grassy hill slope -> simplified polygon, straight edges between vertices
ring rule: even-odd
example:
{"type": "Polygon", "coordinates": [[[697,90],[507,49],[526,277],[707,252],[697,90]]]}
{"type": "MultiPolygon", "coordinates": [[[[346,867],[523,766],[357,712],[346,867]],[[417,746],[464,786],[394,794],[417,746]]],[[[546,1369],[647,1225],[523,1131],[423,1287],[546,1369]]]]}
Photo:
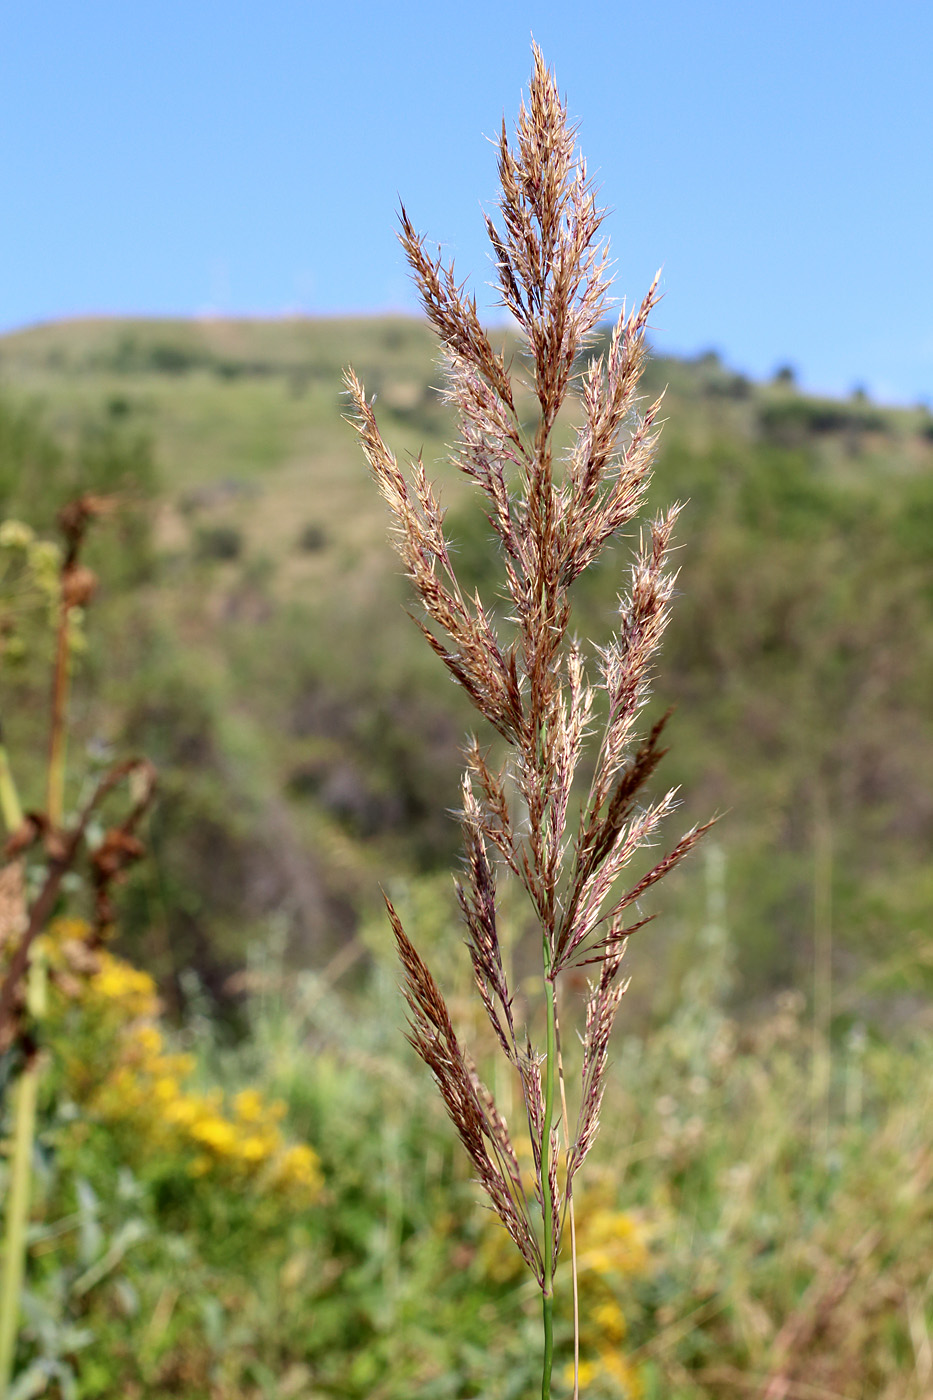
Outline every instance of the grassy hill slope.
{"type": "MultiPolygon", "coordinates": [[[[355,938],[387,879],[441,880],[455,851],[458,745],[473,716],[402,614],[405,589],[388,543],[381,504],[342,414],[341,368],[351,362],[377,399],[384,433],[400,455],[421,450],[439,481],[463,570],[492,598],[498,590],[488,530],[467,485],[441,461],[454,430],[437,393],[434,341],[420,321],[393,319],[330,321],[87,321],[37,327],[0,338],[0,505],[47,525],[55,499],[79,482],[134,482],[137,527],[100,534],[97,563],[106,587],[91,626],[93,647],[80,681],[82,737],[146,749],[163,770],[163,798],[152,828],[154,859],[126,893],[127,937],[181,998],[190,968],[221,999],[250,944],[278,927],[300,962],[324,959],[355,938]]],[[[910,951],[928,930],[933,884],[927,858],[933,827],[933,746],[928,742],[933,681],[933,419],[927,411],[805,397],[788,381],[754,385],[709,355],[690,362],[656,358],[645,377],[649,395],[669,386],[653,500],[684,499],[680,592],[656,687],[656,708],[678,705],[663,781],[684,783],[684,823],[722,810],[718,839],[728,855],[728,901],[747,997],[800,973],[812,959],[815,903],[833,938],[838,975],[849,986],[888,959],[911,968],[878,981],[888,997],[924,988],[910,951]]],[[[697,877],[688,870],[665,899],[668,932],[641,950],[645,963],[662,963],[658,995],[693,957],[697,877]]],[[[578,631],[598,643],[607,638],[627,556],[622,544],[578,588],[578,631]]],[[[27,676],[3,697],[4,722],[22,752],[36,729],[27,676]]]]}

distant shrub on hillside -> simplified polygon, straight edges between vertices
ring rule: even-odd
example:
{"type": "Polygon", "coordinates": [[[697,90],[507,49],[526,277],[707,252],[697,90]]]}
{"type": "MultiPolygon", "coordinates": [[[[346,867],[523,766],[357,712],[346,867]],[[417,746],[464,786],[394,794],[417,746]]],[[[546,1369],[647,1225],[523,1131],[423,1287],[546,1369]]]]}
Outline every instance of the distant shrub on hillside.
{"type": "Polygon", "coordinates": [[[847,402],[836,400],[795,397],[764,404],[759,410],[758,421],[763,436],[769,441],[786,446],[798,445],[810,437],[843,432],[888,432],[888,422],[882,412],[856,400],[847,402]]]}
{"type": "Polygon", "coordinates": [[[196,346],[166,339],[143,340],[130,331],[120,336],[112,347],[102,353],[97,360],[97,367],[124,374],[146,373],[183,374],[204,365],[205,353],[196,346]]]}
{"type": "Polygon", "coordinates": [[[139,336],[133,332],[126,332],[108,349],[95,358],[93,367],[120,374],[159,374],[180,376],[197,371],[209,372],[226,381],[295,373],[295,367],[261,359],[244,359],[217,354],[207,346],[183,335],[139,336]]]}
{"type": "Polygon", "coordinates": [[[712,397],[719,397],[743,400],[752,396],[752,385],[750,380],[744,375],[740,373],[726,373],[709,380],[704,386],[705,392],[712,397]]]}
{"type": "Polygon", "coordinates": [[[302,552],[309,553],[317,553],[326,548],[328,543],[328,536],[324,527],[315,522],[310,522],[304,526],[299,536],[297,548],[302,552]]]}
{"type": "Polygon", "coordinates": [[[243,551],[243,536],[239,529],[231,525],[204,525],[197,529],[195,536],[195,553],[199,559],[217,561],[231,561],[239,558],[243,551]]]}

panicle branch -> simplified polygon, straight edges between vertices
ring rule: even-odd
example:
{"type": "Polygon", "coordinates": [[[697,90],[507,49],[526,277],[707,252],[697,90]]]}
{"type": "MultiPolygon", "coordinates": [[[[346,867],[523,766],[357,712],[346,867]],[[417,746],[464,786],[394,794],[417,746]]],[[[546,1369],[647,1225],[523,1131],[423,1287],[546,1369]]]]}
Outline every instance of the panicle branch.
{"type": "Polygon", "coordinates": [[[468,770],[463,779],[462,827],[466,860],[466,884],[456,881],[457,896],[469,937],[468,943],[476,984],[493,1028],[504,1052],[513,1062],[517,1054],[511,997],[503,968],[497,923],[495,876],[488,857],[484,830],[485,824],[481,808],[475,797],[468,770]]]}
{"type": "Polygon", "coordinates": [[[407,480],[383,440],[362,385],[350,369],[345,380],[356,409],[356,424],[364,452],[393,517],[394,543],[422,603],[427,619],[437,630],[417,619],[428,643],[470,695],[480,712],[507,738],[514,738],[525,726],[515,662],[502,652],[494,628],[478,597],[467,602],[456,579],[443,530],[443,514],[420,458],[414,462],[407,480]]]}
{"type": "Polygon", "coordinates": [[[408,1041],[431,1070],[455,1128],[495,1209],[532,1271],[540,1280],[542,1269],[540,1250],[524,1196],[517,1157],[504,1120],[457,1039],[444,999],[428,968],[407,937],[392,904],[386,901],[405,977],[405,994],[410,1010],[408,1041]]]}

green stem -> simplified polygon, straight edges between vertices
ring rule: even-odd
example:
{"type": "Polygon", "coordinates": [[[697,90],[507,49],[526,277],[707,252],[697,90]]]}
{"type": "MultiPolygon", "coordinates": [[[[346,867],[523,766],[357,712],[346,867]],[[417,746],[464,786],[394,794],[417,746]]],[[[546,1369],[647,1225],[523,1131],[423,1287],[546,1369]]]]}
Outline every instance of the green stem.
{"type": "Polygon", "coordinates": [[[553,1224],[554,1213],[550,1182],[551,1136],[554,1110],[555,1090],[555,1072],[557,1048],[555,987],[550,975],[550,956],[545,948],[545,982],[547,1025],[547,1042],[544,1115],[541,1151],[541,1183],[544,1221],[544,1256],[543,1305],[544,1345],[542,1385],[542,1400],[550,1400],[553,1357],[553,1313],[554,1291],[553,1287],[556,1246],[553,1224]]]}
{"type": "Polygon", "coordinates": [[[10,1189],[8,1199],[3,1265],[0,1277],[0,1400],[6,1400],[11,1379],[19,1319],[21,1291],[25,1267],[27,1229],[30,1205],[32,1157],[40,1067],[39,1056],[33,1052],[20,1078],[17,1095],[10,1189]]]}
{"type": "Polygon", "coordinates": [[[0,741],[0,813],[7,831],[11,834],[19,829],[23,822],[23,813],[18,794],[11,770],[6,746],[0,741]]]}
{"type": "MultiPolygon", "coordinates": [[[[40,1054],[30,1045],[17,1090],[2,1266],[0,1273],[0,1400],[6,1400],[12,1376],[26,1258],[38,1089],[41,1069],[40,1054]]],[[[9,830],[17,829],[23,819],[15,786],[9,772],[5,749],[0,746],[0,808],[9,830]]],[[[44,959],[39,955],[34,957],[27,978],[27,1008],[32,1017],[40,1020],[46,1013],[47,981],[44,959]]]]}
{"type": "Polygon", "coordinates": [[[63,818],[66,757],[66,717],[69,675],[68,658],[68,627],[69,607],[63,600],[61,605],[57,635],[55,664],[53,684],[51,729],[48,768],[48,791],[47,806],[49,819],[53,826],[59,826],[63,818]]]}
{"type": "MultiPolygon", "coordinates": [[[[544,1342],[542,1384],[542,1400],[550,1400],[551,1394],[551,1378],[553,1358],[553,1291],[544,1295],[543,1304],[544,1342]]],[[[0,1400],[3,1400],[3,1393],[0,1389],[0,1400]]]]}
{"type": "MultiPolygon", "coordinates": [[[[13,1146],[6,1209],[5,1234],[0,1281],[0,1400],[7,1400],[11,1382],[19,1323],[23,1280],[25,1272],[32,1177],[32,1166],[41,1057],[34,1044],[26,1041],[26,1062],[17,1086],[13,1146]]],[[[51,820],[56,824],[61,823],[64,767],[64,708],[67,689],[67,611],[63,609],[58,637],[49,774],[49,804],[51,820]]],[[[23,813],[5,746],[0,739],[0,814],[9,833],[22,827],[23,813]]],[[[45,963],[41,955],[34,955],[27,976],[27,1010],[38,1021],[45,1015],[47,986],[45,963]]]]}

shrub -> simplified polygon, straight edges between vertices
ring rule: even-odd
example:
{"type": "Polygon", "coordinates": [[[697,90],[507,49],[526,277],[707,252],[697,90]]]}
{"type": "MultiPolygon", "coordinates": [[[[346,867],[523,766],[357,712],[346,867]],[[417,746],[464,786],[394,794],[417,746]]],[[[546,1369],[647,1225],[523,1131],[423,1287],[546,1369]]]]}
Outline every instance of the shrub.
{"type": "Polygon", "coordinates": [[[809,437],[844,432],[885,432],[888,426],[884,414],[857,401],[848,402],[795,397],[791,399],[767,403],[760,408],[758,418],[762,433],[768,440],[787,446],[802,445],[809,437]]]}
{"type": "Polygon", "coordinates": [[[81,1136],[101,1130],[137,1177],[150,1180],[181,1171],[208,1189],[284,1192],[296,1210],[318,1197],[321,1184],[316,1155],[308,1146],[288,1143],[281,1130],[284,1104],[267,1102],[257,1090],[245,1087],[226,1102],[220,1089],[198,1090],[191,1082],[196,1063],[191,1055],[173,1051],[160,1020],[160,1005],[151,976],[105,950],[88,956],[89,928],[80,921],[61,918],[51,925],[42,947],[53,974],[53,1000],[47,1034],[61,1066],[58,1092],[81,1111],[73,1131],[81,1136]]]}
{"type": "Polygon", "coordinates": [[[310,553],[319,553],[327,547],[329,541],[326,529],[321,525],[315,522],[309,522],[302,530],[298,539],[298,548],[301,552],[310,553]]]}
{"type": "Polygon", "coordinates": [[[233,525],[225,524],[199,526],[195,533],[195,554],[199,559],[213,561],[232,561],[241,557],[244,543],[242,531],[233,525]]]}

